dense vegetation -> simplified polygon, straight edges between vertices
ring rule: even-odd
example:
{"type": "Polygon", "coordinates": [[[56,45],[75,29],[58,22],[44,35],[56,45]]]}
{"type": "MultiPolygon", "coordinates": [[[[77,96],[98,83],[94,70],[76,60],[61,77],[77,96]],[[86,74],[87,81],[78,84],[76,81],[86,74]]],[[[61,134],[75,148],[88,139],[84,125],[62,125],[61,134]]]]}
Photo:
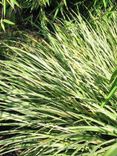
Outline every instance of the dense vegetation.
{"type": "Polygon", "coordinates": [[[92,0],[89,4],[88,0],[75,0],[71,1],[63,0],[56,1],[52,0],[1,0],[1,26],[0,49],[0,156],[87,156],[117,156],[117,69],[117,20],[116,1],[106,0],[92,0]]]}
{"type": "MultiPolygon", "coordinates": [[[[89,12],[92,13],[96,14],[100,13],[100,10],[103,10],[105,12],[107,8],[109,8],[111,9],[107,12],[110,13],[112,9],[113,10],[115,2],[115,0],[90,0],[92,1],[84,0],[71,0],[73,1],[67,0],[1,0],[1,7],[0,11],[1,17],[1,25],[3,30],[5,30],[5,24],[10,25],[14,25],[15,22],[19,27],[18,28],[22,27],[23,28],[30,24],[30,27],[35,26],[37,29],[37,25],[34,24],[36,24],[40,25],[41,29],[42,29],[46,22],[47,24],[48,20],[52,22],[58,17],[61,18],[61,17],[64,18],[69,14],[73,11],[78,12],[78,9],[82,14],[82,15],[88,18],[89,14],[89,12]]],[[[39,25],[38,28],[39,30],[39,25]]]]}

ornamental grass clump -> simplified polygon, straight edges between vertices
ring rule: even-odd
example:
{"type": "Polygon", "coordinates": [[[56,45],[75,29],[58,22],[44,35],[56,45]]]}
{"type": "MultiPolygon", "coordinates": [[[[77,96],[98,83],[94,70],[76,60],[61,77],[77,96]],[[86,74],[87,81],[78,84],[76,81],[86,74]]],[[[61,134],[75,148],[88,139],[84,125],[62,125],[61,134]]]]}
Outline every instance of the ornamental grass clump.
{"type": "Polygon", "coordinates": [[[55,26],[55,34],[47,33],[47,41],[41,40],[37,40],[28,35],[25,36],[25,41],[21,40],[17,41],[10,40],[8,41],[1,41],[5,51],[12,53],[10,58],[0,62],[0,127],[0,155],[14,152],[19,156],[44,156],[42,155],[53,156],[103,156],[106,151],[106,155],[112,156],[113,148],[116,152],[117,132],[117,96],[116,92],[107,100],[111,86],[110,81],[112,75],[116,68],[117,58],[117,23],[115,15],[107,20],[95,21],[92,26],[78,15],[74,21],[66,21],[55,26]]]}

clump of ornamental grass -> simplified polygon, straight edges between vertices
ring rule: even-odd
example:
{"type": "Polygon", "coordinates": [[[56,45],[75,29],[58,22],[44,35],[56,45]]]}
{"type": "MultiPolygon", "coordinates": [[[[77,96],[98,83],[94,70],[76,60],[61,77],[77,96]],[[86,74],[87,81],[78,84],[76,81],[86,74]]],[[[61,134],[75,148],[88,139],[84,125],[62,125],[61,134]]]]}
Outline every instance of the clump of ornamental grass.
{"type": "Polygon", "coordinates": [[[10,59],[4,61],[0,60],[0,127],[0,155],[8,153],[14,152],[21,156],[41,156],[45,155],[50,156],[101,156],[105,154],[105,156],[112,156],[112,152],[116,153],[117,131],[117,95],[114,91],[111,98],[107,98],[111,89],[110,79],[112,78],[114,82],[112,86],[116,87],[116,76],[117,50],[117,24],[116,17],[114,16],[107,20],[94,21],[93,27],[78,15],[74,21],[64,21],[64,23],[55,26],[55,34],[47,32],[48,41],[38,41],[32,37],[26,36],[27,41],[17,41],[1,42],[5,50],[12,52],[10,59]]]}

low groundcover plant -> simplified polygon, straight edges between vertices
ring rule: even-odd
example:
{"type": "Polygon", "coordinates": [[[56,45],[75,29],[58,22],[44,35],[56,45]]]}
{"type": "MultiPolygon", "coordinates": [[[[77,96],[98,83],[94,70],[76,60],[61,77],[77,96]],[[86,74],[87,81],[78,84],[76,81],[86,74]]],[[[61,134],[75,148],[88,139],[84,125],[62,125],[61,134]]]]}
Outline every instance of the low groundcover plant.
{"type": "Polygon", "coordinates": [[[95,21],[93,27],[86,21],[84,21],[79,14],[74,21],[63,21],[62,26],[55,24],[55,34],[48,33],[48,42],[43,40],[39,41],[27,35],[27,42],[9,40],[9,42],[1,41],[4,46],[4,51],[12,51],[12,56],[8,59],[0,62],[0,124],[1,128],[0,133],[0,155],[2,155],[13,152],[21,156],[41,156],[45,155],[64,156],[101,156],[105,154],[109,156],[109,150],[116,146],[117,138],[117,99],[116,92],[103,107],[102,104],[109,93],[110,87],[111,87],[109,82],[114,71],[115,71],[117,58],[117,22],[114,16],[106,22],[107,20],[95,21]]]}

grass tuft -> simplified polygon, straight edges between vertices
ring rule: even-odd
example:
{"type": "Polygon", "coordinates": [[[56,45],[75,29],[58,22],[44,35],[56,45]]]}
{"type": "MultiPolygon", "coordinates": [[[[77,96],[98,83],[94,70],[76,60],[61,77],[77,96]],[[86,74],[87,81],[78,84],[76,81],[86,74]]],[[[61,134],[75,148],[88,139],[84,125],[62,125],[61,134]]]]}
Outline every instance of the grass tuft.
{"type": "Polygon", "coordinates": [[[43,40],[39,41],[27,35],[27,42],[19,41],[15,42],[11,41],[2,43],[4,48],[12,52],[12,56],[9,60],[0,61],[0,124],[1,128],[0,133],[0,155],[1,155],[15,151],[19,156],[40,156],[44,155],[65,156],[102,156],[106,151],[112,147],[115,149],[117,134],[117,111],[116,107],[117,101],[117,96],[116,92],[102,108],[102,105],[110,91],[110,80],[112,75],[115,70],[117,63],[117,21],[114,16],[107,22],[103,20],[99,22],[97,20],[92,26],[78,15],[74,21],[65,21],[60,25],[55,24],[55,34],[48,33],[48,42],[43,40]]]}

